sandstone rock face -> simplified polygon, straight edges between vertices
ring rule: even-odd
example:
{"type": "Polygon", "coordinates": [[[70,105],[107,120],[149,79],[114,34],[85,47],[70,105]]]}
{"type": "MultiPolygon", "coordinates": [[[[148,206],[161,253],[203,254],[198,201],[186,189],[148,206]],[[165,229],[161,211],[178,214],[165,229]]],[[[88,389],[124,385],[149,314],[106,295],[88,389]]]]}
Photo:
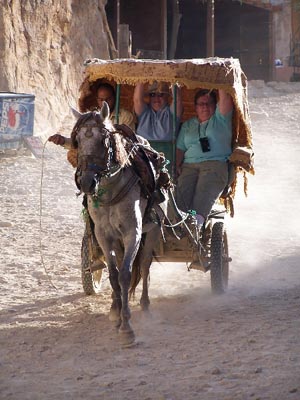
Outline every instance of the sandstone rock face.
{"type": "Polygon", "coordinates": [[[8,91],[22,93],[30,93],[35,95],[35,123],[34,134],[46,137],[64,127],[71,118],[68,104],[77,106],[79,87],[83,79],[83,63],[86,59],[96,57],[104,59],[109,59],[109,53],[107,35],[104,30],[101,9],[105,11],[106,0],[0,0],[0,91],[8,91]]]}

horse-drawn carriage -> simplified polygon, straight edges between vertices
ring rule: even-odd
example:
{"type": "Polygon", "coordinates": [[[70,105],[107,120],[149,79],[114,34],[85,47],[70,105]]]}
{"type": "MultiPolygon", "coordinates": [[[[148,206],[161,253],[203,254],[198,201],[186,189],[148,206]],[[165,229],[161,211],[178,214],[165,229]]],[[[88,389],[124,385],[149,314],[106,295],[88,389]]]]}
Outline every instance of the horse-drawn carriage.
{"type": "MultiPolygon", "coordinates": [[[[181,88],[181,93],[184,110],[182,122],[193,115],[194,108],[193,103],[194,95],[199,88],[212,89],[223,89],[232,96],[234,105],[233,118],[233,133],[231,162],[234,172],[231,181],[200,229],[198,229],[193,212],[183,212],[177,208],[173,189],[168,190],[168,210],[164,223],[159,226],[160,237],[157,241],[157,230],[154,251],[156,260],[163,262],[186,262],[189,269],[196,269],[206,272],[210,271],[212,292],[221,294],[227,289],[230,257],[228,247],[228,240],[224,221],[227,211],[233,216],[233,202],[238,172],[242,172],[246,182],[246,172],[253,172],[251,155],[252,142],[247,95],[247,80],[242,71],[238,59],[227,59],[212,58],[206,59],[164,61],[160,60],[141,60],[125,59],[104,61],[96,59],[85,61],[85,78],[80,88],[79,109],[84,113],[96,107],[95,89],[100,82],[108,82],[116,88],[116,116],[121,107],[133,110],[133,92],[135,85],[139,82],[146,84],[163,81],[173,85],[173,100],[176,108],[176,89],[178,84],[181,88]]],[[[94,232],[93,222],[88,216],[82,244],[82,278],[83,288],[86,294],[94,294],[100,290],[102,274],[102,270],[107,260],[97,261],[100,252],[94,232]]],[[[159,152],[163,152],[170,163],[168,168],[175,185],[176,133],[176,124],[174,123],[174,133],[171,141],[152,141],[151,146],[159,152]]],[[[104,180],[114,176],[122,170],[121,164],[115,161],[115,169],[108,169],[108,156],[106,155],[105,173],[100,160],[91,160],[90,154],[83,163],[89,166],[87,174],[101,175],[104,180]]],[[[74,128],[73,135],[77,144],[89,137],[93,136],[93,130],[97,123],[97,118],[90,123],[86,119],[74,128]]],[[[107,144],[107,151],[113,153],[112,135],[108,134],[109,129],[103,127],[105,132],[103,141],[107,144]]],[[[88,196],[90,206],[96,207],[92,196],[88,196]]],[[[117,250],[110,248],[106,255],[115,254],[117,250]]],[[[101,110],[101,118],[107,116],[107,110],[101,110]]],[[[148,270],[142,281],[148,278],[148,270]]],[[[120,193],[119,198],[127,196],[120,193]]],[[[101,203],[100,195],[96,201],[101,203]]],[[[138,249],[132,249],[134,255],[138,249]]],[[[113,308],[116,300],[113,296],[113,308]]],[[[127,305],[127,298],[122,298],[127,305]]],[[[134,150],[135,143],[129,152],[134,150]]],[[[125,248],[126,244],[120,246],[125,248]]]]}

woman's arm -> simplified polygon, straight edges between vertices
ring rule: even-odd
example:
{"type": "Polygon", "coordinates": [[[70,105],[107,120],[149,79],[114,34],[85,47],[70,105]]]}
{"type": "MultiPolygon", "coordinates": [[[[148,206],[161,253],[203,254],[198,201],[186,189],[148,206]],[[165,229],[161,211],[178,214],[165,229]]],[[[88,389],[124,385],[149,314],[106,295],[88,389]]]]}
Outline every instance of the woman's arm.
{"type": "Polygon", "coordinates": [[[220,89],[218,90],[219,96],[219,100],[218,104],[220,113],[223,115],[225,115],[232,111],[233,107],[233,101],[231,95],[227,93],[222,89],[220,89]]]}

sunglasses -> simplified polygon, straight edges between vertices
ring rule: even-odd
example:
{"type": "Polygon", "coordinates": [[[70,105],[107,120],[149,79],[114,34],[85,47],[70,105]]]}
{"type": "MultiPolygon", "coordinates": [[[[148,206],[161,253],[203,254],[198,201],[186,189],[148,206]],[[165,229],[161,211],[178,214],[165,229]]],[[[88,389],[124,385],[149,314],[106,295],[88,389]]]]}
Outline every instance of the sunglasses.
{"type": "Polygon", "coordinates": [[[151,93],[148,95],[152,98],[157,97],[161,98],[166,94],[164,93],[151,93]]]}
{"type": "Polygon", "coordinates": [[[198,106],[202,108],[205,107],[211,107],[215,105],[216,104],[212,101],[208,102],[202,102],[196,103],[196,106],[198,106]]]}

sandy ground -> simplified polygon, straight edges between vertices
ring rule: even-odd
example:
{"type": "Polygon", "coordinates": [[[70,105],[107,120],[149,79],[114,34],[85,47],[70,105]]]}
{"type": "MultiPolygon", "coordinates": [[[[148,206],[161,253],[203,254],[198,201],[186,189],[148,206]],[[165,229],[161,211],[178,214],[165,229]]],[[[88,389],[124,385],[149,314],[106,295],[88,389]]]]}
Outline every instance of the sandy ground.
{"type": "Polygon", "coordinates": [[[138,298],[131,303],[133,325],[137,339],[136,347],[122,348],[112,324],[108,319],[110,292],[107,275],[104,275],[102,292],[95,296],[84,296],[80,276],[80,250],[83,227],[81,216],[81,198],[76,198],[73,171],[66,161],[64,150],[48,143],[49,157],[44,160],[43,183],[41,188],[41,161],[26,154],[14,156],[0,155],[0,244],[1,248],[0,335],[0,399],[25,400],[97,399],[110,400],[242,400],[250,399],[293,400],[300,399],[300,216],[297,208],[300,197],[299,161],[300,143],[300,87],[295,84],[264,85],[254,81],[250,87],[250,105],[256,152],[256,177],[249,177],[249,197],[244,198],[241,184],[235,202],[236,217],[227,221],[232,259],[229,290],[224,296],[213,297],[210,292],[210,276],[199,271],[188,272],[184,264],[154,264],[151,270],[151,317],[144,317],[138,307],[138,298]],[[40,204],[42,204],[42,217],[40,221],[40,204]]]}

